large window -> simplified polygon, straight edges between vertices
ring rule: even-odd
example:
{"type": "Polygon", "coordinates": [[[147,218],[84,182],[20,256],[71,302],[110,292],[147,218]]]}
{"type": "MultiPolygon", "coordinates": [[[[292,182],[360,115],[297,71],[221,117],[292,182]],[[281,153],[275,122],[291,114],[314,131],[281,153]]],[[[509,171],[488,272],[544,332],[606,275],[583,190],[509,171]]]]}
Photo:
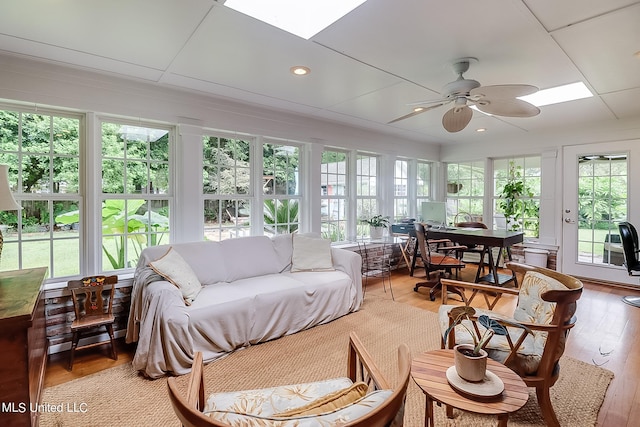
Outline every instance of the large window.
{"type": "Polygon", "coordinates": [[[344,241],[347,237],[347,203],[348,188],[347,184],[348,168],[348,156],[346,152],[334,150],[325,150],[322,155],[321,170],[321,230],[323,237],[327,238],[333,241],[344,241]]]}
{"type": "Polygon", "coordinates": [[[170,202],[169,151],[171,135],[170,129],[148,126],[140,124],[132,125],[122,122],[105,122],[101,123],[102,139],[101,149],[102,159],[102,267],[104,271],[135,267],[141,251],[148,246],[169,243],[169,206],[170,202]]]}
{"type": "Polygon", "coordinates": [[[408,169],[409,164],[408,160],[396,160],[394,167],[394,218],[395,222],[407,217],[409,214],[409,190],[408,186],[409,182],[408,169]]]}
{"type": "Polygon", "coordinates": [[[417,161],[416,186],[416,200],[417,204],[416,208],[416,212],[421,212],[422,203],[431,200],[431,192],[430,188],[431,180],[430,178],[431,174],[431,163],[424,161],[417,161]]]}
{"type": "Polygon", "coordinates": [[[578,241],[578,262],[601,263],[621,265],[623,260],[620,254],[612,250],[619,241],[618,223],[627,219],[628,199],[628,161],[626,153],[611,153],[604,155],[595,155],[583,156],[579,157],[578,182],[578,198],[579,218],[578,241]]]}
{"type": "Polygon", "coordinates": [[[299,210],[301,197],[299,168],[300,158],[300,148],[289,144],[283,144],[274,142],[263,143],[263,210],[264,230],[267,235],[271,235],[289,233],[298,230],[300,222],[299,210]]]}
{"type": "Polygon", "coordinates": [[[1,255],[0,270],[8,270],[47,266],[50,277],[76,275],[80,273],[80,236],[79,217],[74,224],[58,222],[57,216],[69,212],[77,212],[81,204],[80,185],[80,150],[81,116],[22,111],[0,111],[0,163],[8,165],[10,187],[17,201],[22,207],[20,212],[10,211],[0,212],[0,222],[4,238],[4,247],[1,255]]]}
{"type": "Polygon", "coordinates": [[[215,241],[251,235],[251,202],[253,194],[251,187],[251,142],[245,139],[228,138],[220,136],[204,136],[203,141],[203,187],[204,201],[205,239],[215,241]]]}
{"type": "Polygon", "coordinates": [[[524,231],[525,236],[538,237],[539,233],[539,214],[541,183],[541,157],[537,156],[517,158],[499,159],[494,160],[494,228],[518,231],[524,231]]]}
{"type": "Polygon", "coordinates": [[[484,195],[484,184],[485,180],[484,175],[484,162],[479,161],[476,162],[449,163],[447,166],[447,210],[448,222],[451,224],[468,221],[481,222],[486,222],[483,211],[484,195]]]}
{"type": "Polygon", "coordinates": [[[377,156],[368,154],[358,154],[356,165],[356,191],[357,217],[359,221],[357,228],[357,236],[365,236],[369,231],[369,227],[361,221],[380,213],[378,198],[378,166],[379,160],[377,156]]]}

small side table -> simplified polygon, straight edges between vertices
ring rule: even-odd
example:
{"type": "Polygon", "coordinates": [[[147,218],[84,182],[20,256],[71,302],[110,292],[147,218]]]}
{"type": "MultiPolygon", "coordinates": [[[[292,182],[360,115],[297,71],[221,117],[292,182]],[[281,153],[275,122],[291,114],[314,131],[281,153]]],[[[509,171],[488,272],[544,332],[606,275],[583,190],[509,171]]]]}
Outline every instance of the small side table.
{"type": "Polygon", "coordinates": [[[498,427],[506,427],[509,414],[518,410],[526,403],[529,397],[527,386],[516,373],[502,364],[489,359],[487,365],[487,369],[494,373],[503,381],[505,388],[501,395],[493,399],[473,400],[457,392],[449,385],[446,375],[446,370],[454,364],[453,351],[448,349],[424,352],[415,357],[412,362],[411,371],[412,378],[426,396],[425,419],[425,427],[434,427],[433,402],[440,402],[447,405],[447,416],[452,419],[454,408],[479,414],[498,415],[498,427]]]}
{"type": "Polygon", "coordinates": [[[400,238],[391,237],[393,238],[370,239],[370,238],[357,239],[359,250],[363,259],[362,272],[364,278],[365,292],[369,277],[377,277],[381,279],[386,294],[386,289],[385,280],[389,283],[390,292],[393,300],[395,300],[391,283],[391,256],[387,251],[392,250],[393,244],[401,242],[400,238]],[[375,248],[380,248],[381,254],[376,256],[370,253],[375,248]]]}

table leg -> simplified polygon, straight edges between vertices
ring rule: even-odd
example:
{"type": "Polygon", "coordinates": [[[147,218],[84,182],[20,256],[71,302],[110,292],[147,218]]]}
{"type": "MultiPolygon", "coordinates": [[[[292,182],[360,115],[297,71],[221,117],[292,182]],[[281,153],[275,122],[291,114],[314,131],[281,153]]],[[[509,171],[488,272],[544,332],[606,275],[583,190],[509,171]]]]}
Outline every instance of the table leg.
{"type": "Polygon", "coordinates": [[[508,414],[502,414],[498,415],[498,427],[507,427],[508,421],[508,414]]]}
{"type": "Polygon", "coordinates": [[[446,410],[446,414],[447,418],[452,419],[453,417],[453,406],[449,405],[445,405],[446,410]]]}
{"type": "Polygon", "coordinates": [[[425,417],[425,424],[424,422],[425,427],[434,427],[435,423],[434,424],[433,413],[433,399],[428,395],[426,395],[425,417]]]}

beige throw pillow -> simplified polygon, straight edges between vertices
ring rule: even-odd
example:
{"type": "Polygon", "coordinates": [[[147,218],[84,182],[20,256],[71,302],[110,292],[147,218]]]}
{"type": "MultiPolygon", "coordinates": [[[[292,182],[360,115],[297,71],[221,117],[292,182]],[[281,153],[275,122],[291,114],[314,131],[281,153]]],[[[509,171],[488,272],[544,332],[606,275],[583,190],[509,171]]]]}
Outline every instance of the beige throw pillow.
{"type": "Polygon", "coordinates": [[[304,236],[305,235],[293,234],[293,241],[292,266],[291,272],[302,271],[329,271],[334,270],[331,254],[331,241],[326,239],[304,236]]]}
{"type": "Polygon", "coordinates": [[[149,263],[150,267],[157,273],[179,288],[187,305],[191,304],[201,290],[202,286],[193,270],[177,251],[170,247],[166,254],[159,259],[149,263]]]}

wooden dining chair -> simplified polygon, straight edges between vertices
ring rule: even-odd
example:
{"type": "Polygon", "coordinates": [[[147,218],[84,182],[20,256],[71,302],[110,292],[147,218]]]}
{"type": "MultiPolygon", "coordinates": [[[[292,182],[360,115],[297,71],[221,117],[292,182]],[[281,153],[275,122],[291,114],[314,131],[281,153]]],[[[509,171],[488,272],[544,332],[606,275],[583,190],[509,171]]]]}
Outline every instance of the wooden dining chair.
{"type": "MultiPolygon", "coordinates": [[[[458,252],[458,257],[466,263],[471,263],[471,261],[464,259],[464,254],[468,253],[472,253],[477,254],[481,257],[480,262],[487,254],[487,250],[484,245],[465,245],[468,247],[465,250],[458,252]]],[[[458,228],[484,229],[488,229],[487,225],[481,222],[471,221],[465,221],[461,222],[455,223],[455,227],[458,228]]],[[[478,261],[479,267],[481,264],[484,271],[484,265],[487,263],[479,262],[478,261]]]]}
{"type": "Polygon", "coordinates": [[[113,303],[115,287],[118,280],[117,276],[92,276],[69,281],[67,287],[71,293],[72,297],[75,315],[71,328],[73,335],[68,370],[72,370],[76,350],[107,344],[111,344],[111,357],[117,361],[117,351],[114,341],[113,325],[115,320],[113,313],[113,303]],[[101,333],[103,325],[109,335],[109,341],[94,342],[80,346],[79,342],[80,338],[101,333]]]}

